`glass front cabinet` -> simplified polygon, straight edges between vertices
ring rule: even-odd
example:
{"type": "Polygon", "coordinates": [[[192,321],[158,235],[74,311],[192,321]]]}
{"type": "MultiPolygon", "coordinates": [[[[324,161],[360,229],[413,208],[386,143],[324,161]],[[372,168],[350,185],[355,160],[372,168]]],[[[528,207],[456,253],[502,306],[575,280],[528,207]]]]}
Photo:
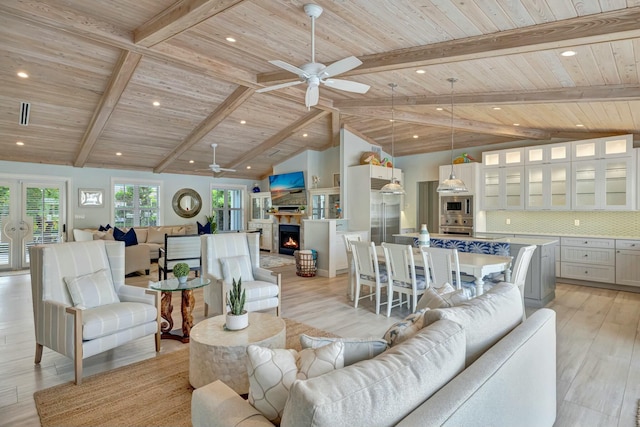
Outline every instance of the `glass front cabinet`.
{"type": "Polygon", "coordinates": [[[311,219],[336,219],[340,218],[341,207],[340,200],[340,187],[335,187],[333,188],[315,189],[309,190],[311,205],[311,219]]]}
{"type": "Polygon", "coordinates": [[[256,193],[251,193],[251,221],[262,220],[267,220],[271,221],[270,216],[267,212],[271,207],[271,197],[270,192],[260,192],[256,193]]]}

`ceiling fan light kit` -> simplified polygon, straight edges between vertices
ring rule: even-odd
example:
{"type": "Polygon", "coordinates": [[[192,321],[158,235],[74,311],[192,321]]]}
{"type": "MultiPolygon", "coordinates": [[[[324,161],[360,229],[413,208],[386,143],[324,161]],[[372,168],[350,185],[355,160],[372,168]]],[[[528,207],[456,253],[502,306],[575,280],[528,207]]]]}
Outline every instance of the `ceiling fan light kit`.
{"type": "Polygon", "coordinates": [[[454,91],[453,93],[454,83],[458,80],[454,77],[447,79],[451,85],[451,110],[450,108],[451,116],[451,171],[448,179],[443,180],[436,189],[437,192],[442,193],[452,193],[467,192],[468,190],[466,186],[462,180],[455,177],[453,161],[454,139],[454,133],[455,129],[453,123],[454,91]]]}
{"type": "Polygon", "coordinates": [[[297,75],[299,79],[298,81],[288,82],[267,87],[255,91],[261,93],[306,83],[307,87],[305,98],[305,106],[309,108],[318,104],[319,98],[319,87],[321,84],[334,89],[363,94],[367,92],[370,86],[357,82],[346,80],[336,79],[332,77],[352,70],[363,63],[355,56],[351,56],[335,62],[327,66],[321,63],[315,62],[315,20],[322,14],[323,10],[321,6],[314,4],[304,4],[304,12],[311,18],[311,62],[298,67],[279,60],[275,60],[269,61],[271,64],[297,75]]]}

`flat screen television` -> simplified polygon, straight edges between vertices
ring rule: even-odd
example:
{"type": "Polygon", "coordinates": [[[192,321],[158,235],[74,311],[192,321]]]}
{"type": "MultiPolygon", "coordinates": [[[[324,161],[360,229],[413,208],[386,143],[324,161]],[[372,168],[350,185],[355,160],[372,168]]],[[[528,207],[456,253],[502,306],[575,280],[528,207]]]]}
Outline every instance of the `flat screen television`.
{"type": "Polygon", "coordinates": [[[269,176],[269,183],[271,195],[271,202],[273,206],[297,206],[306,205],[307,203],[304,175],[302,171],[294,172],[269,176]]]}

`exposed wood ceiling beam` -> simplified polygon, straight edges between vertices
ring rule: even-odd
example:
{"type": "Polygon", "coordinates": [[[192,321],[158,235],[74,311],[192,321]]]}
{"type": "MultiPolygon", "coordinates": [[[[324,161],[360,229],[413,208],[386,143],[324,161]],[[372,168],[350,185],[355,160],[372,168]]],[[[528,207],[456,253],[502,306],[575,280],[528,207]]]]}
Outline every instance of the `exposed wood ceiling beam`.
{"type": "MultiPolygon", "coordinates": [[[[453,127],[458,130],[495,135],[524,138],[529,139],[538,139],[542,140],[550,138],[550,132],[542,130],[480,122],[464,119],[453,119],[453,127]]],[[[414,113],[395,109],[394,116],[395,120],[406,122],[445,128],[451,128],[451,119],[447,117],[414,113]]],[[[341,114],[373,117],[388,121],[389,111],[385,109],[367,108],[343,110],[341,114]]]]}
{"type": "MultiPolygon", "coordinates": [[[[358,57],[364,64],[340,76],[364,74],[462,61],[562,48],[640,37],[640,6],[612,11],[521,28],[427,45],[358,57]]],[[[292,74],[285,71],[277,71],[257,75],[257,82],[262,84],[276,82],[293,81],[292,74]]]]}
{"type": "Polygon", "coordinates": [[[79,152],[76,156],[74,163],[74,167],[83,167],[110,117],[127,85],[132,77],[141,59],[141,55],[127,51],[123,51],[120,56],[112,74],[110,81],[97,106],[88,127],[83,136],[79,152]]]}
{"type": "Polygon", "coordinates": [[[364,140],[373,145],[375,145],[380,146],[381,144],[373,139],[365,135],[359,131],[347,125],[343,125],[343,128],[358,137],[364,140]]]}
{"type": "Polygon", "coordinates": [[[134,31],[134,43],[144,46],[149,47],[153,46],[174,36],[205,20],[225,11],[245,0],[180,0],[136,29],[134,31]]]}
{"type": "MultiPolygon", "coordinates": [[[[536,91],[501,92],[466,94],[454,94],[454,105],[479,105],[483,104],[494,105],[519,104],[560,103],[567,102],[590,102],[605,101],[610,102],[640,99],[640,85],[612,85],[566,88],[536,91]]],[[[451,95],[433,96],[394,97],[394,106],[414,106],[449,105],[451,101],[451,95]]],[[[391,97],[369,99],[346,99],[334,101],[333,106],[339,109],[358,107],[374,107],[391,106],[391,97]]]]}
{"type": "MultiPolygon", "coordinates": [[[[259,145],[231,163],[227,168],[236,168],[249,161],[261,155],[268,150],[274,147],[303,128],[329,114],[330,112],[316,109],[307,114],[294,122],[263,142],[259,145]]],[[[220,174],[217,176],[221,176],[225,174],[220,174]]]]}
{"type": "Polygon", "coordinates": [[[254,89],[242,86],[241,85],[186,137],[182,143],[178,146],[154,168],[154,173],[161,173],[174,161],[181,155],[197,143],[253,95],[254,89]]]}

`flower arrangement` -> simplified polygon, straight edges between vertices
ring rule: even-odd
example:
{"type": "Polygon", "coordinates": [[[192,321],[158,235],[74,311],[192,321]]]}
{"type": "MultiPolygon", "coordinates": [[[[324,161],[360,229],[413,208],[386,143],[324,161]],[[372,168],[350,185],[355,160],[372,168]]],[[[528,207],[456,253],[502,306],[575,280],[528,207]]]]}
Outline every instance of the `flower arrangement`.
{"type": "Polygon", "coordinates": [[[245,290],[241,286],[241,277],[236,284],[236,282],[233,278],[232,287],[228,295],[228,302],[230,309],[230,314],[235,315],[241,315],[244,311],[244,307],[246,300],[245,290]]]}
{"type": "Polygon", "coordinates": [[[176,278],[184,277],[188,276],[190,269],[189,265],[185,263],[177,263],[173,268],[173,273],[176,278]]]}

